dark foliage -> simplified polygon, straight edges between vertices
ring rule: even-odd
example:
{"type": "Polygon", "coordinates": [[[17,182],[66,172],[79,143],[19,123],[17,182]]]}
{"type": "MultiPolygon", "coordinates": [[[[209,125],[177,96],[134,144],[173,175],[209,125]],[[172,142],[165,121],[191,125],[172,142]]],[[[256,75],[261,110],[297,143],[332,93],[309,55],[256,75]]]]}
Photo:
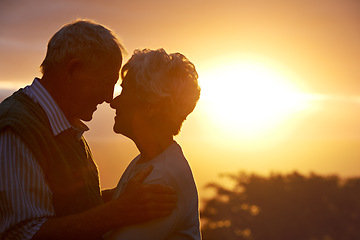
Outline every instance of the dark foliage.
{"type": "Polygon", "coordinates": [[[217,191],[216,195],[205,202],[201,215],[203,240],[240,240],[244,239],[259,240],[351,240],[360,239],[360,178],[342,179],[337,176],[321,176],[314,174],[307,176],[295,172],[287,175],[273,174],[268,177],[261,176],[254,174],[239,173],[238,175],[225,175],[233,180],[235,184],[232,190],[214,183],[207,186],[217,191]]]}

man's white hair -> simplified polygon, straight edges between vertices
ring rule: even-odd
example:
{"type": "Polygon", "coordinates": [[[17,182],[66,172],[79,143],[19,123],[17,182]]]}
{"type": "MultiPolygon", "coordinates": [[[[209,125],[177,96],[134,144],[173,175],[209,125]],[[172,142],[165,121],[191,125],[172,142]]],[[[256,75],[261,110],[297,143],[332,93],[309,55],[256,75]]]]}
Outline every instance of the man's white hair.
{"type": "Polygon", "coordinates": [[[145,49],[143,50],[135,50],[133,55],[129,61],[122,67],[121,76],[124,81],[130,81],[135,84],[137,96],[142,100],[149,103],[153,103],[164,102],[162,114],[162,118],[171,129],[173,135],[177,135],[181,128],[183,122],[189,114],[193,111],[200,96],[200,87],[198,83],[198,75],[194,65],[183,55],[178,53],[167,54],[164,49],[153,50],[145,49]]]}
{"type": "Polygon", "coordinates": [[[79,19],[62,27],[59,31],[52,36],[48,43],[46,56],[40,67],[42,74],[64,63],[73,58],[78,58],[91,64],[97,64],[101,60],[108,58],[122,61],[122,55],[126,52],[124,46],[119,41],[116,35],[109,29],[91,20],[79,19]]]}

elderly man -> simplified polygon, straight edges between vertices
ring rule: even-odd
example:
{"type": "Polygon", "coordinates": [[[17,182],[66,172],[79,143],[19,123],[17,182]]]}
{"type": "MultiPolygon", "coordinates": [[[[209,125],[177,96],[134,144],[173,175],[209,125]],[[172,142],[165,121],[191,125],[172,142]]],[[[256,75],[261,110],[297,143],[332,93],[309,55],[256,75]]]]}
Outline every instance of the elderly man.
{"type": "Polygon", "coordinates": [[[118,79],[122,60],[123,47],[111,31],[103,26],[88,20],[78,20],[63,27],[49,40],[46,57],[41,65],[42,78],[36,78],[31,85],[19,90],[0,104],[0,239],[100,239],[104,233],[112,229],[143,222],[155,218],[166,216],[173,210],[176,200],[172,189],[162,185],[148,185],[142,184],[143,179],[150,173],[151,169],[143,171],[130,180],[128,187],[118,199],[107,201],[103,199],[111,199],[112,190],[103,195],[99,187],[98,172],[89,147],[82,133],[88,129],[82,121],[90,121],[98,104],[105,102],[109,103],[113,98],[114,86],[118,79]]]}

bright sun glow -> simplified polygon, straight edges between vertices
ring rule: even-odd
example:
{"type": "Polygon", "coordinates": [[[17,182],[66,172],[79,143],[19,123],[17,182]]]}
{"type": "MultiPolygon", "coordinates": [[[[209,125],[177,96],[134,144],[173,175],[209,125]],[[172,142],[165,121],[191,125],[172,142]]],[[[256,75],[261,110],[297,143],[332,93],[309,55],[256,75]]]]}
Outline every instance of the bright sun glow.
{"type": "Polygon", "coordinates": [[[199,79],[202,89],[202,94],[201,98],[206,105],[207,111],[218,126],[232,134],[240,135],[246,138],[258,138],[271,131],[277,126],[283,123],[286,118],[308,106],[307,96],[301,92],[297,87],[291,84],[292,79],[288,79],[286,71],[282,74],[279,70],[271,68],[268,64],[256,60],[246,59],[235,60],[218,65],[208,66],[205,71],[201,74],[199,79]]]}

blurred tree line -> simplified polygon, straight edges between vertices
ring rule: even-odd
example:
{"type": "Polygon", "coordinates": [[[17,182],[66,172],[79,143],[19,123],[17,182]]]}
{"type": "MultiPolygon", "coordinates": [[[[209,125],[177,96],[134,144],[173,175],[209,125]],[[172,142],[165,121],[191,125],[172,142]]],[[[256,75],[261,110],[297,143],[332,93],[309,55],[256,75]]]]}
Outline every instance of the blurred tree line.
{"type": "Polygon", "coordinates": [[[224,176],[231,179],[234,183],[231,189],[216,183],[210,183],[207,187],[215,190],[215,196],[205,201],[201,212],[203,240],[304,240],[353,240],[360,239],[360,177],[343,179],[337,176],[322,176],[312,173],[308,177],[295,172],[287,175],[277,174],[272,174],[268,177],[241,172],[237,174],[228,174],[224,176]]]}

